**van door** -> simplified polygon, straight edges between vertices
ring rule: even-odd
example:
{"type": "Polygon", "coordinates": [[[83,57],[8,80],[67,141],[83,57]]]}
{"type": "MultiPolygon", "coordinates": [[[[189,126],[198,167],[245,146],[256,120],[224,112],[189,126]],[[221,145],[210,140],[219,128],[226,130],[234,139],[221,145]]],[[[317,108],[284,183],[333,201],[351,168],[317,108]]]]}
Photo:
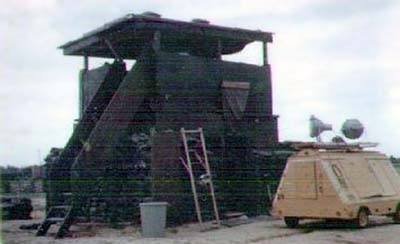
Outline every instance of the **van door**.
{"type": "Polygon", "coordinates": [[[317,194],[316,167],[316,163],[315,161],[313,162],[296,162],[296,197],[300,199],[317,199],[317,194]]]}

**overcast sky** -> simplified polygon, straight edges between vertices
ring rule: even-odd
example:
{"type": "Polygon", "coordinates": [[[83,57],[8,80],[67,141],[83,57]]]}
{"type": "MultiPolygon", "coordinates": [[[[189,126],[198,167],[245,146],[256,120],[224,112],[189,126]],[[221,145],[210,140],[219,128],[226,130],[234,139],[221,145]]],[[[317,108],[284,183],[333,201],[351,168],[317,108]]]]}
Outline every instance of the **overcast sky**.
{"type": "MultiPolygon", "coordinates": [[[[346,118],[359,118],[367,128],[362,140],[380,142],[379,149],[389,155],[400,156],[399,140],[400,136],[400,114],[397,109],[400,104],[400,30],[400,1],[380,0],[241,0],[237,1],[197,0],[139,0],[0,0],[0,100],[0,165],[12,165],[19,166],[39,163],[52,147],[63,147],[71,134],[74,119],[78,116],[77,104],[78,98],[78,73],[82,66],[82,58],[64,56],[56,47],[108,22],[129,13],[156,12],[164,17],[188,21],[194,18],[208,19],[213,24],[274,32],[274,42],[269,47],[273,78],[274,113],[280,116],[279,129],[281,140],[308,140],[308,118],[313,113],[322,120],[333,124],[335,130],[339,131],[341,125],[346,118]]],[[[251,48],[240,58],[257,63],[258,54],[251,48]]]]}

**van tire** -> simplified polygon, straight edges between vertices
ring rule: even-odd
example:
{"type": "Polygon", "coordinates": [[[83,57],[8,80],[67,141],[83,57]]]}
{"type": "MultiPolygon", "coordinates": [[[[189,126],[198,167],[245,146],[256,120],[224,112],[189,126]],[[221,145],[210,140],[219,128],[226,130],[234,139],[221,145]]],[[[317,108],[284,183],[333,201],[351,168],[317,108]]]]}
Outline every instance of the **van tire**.
{"type": "Polygon", "coordinates": [[[367,209],[363,208],[359,210],[357,218],[355,220],[355,227],[360,228],[366,228],[369,224],[369,213],[367,209]]]}
{"type": "Polygon", "coordinates": [[[396,210],[396,211],[393,216],[393,220],[395,224],[400,224],[400,206],[398,206],[396,210]]]}
{"type": "Polygon", "coordinates": [[[295,217],[284,217],[284,221],[287,227],[290,228],[296,228],[298,226],[299,222],[299,218],[295,217]]]}

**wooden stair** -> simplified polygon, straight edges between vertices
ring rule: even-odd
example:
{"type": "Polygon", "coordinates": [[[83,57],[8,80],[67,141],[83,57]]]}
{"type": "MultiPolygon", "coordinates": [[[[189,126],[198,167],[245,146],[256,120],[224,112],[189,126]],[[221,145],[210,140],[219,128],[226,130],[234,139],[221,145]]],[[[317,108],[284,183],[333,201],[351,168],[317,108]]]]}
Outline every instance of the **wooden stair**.
{"type": "Polygon", "coordinates": [[[54,206],[50,208],[48,212],[46,217],[39,227],[38,232],[37,230],[36,236],[45,236],[48,231],[53,224],[59,224],[58,230],[55,237],[60,238],[64,237],[72,223],[73,219],[72,208],[72,206],[66,205],[61,205],[57,206],[54,206]]]}

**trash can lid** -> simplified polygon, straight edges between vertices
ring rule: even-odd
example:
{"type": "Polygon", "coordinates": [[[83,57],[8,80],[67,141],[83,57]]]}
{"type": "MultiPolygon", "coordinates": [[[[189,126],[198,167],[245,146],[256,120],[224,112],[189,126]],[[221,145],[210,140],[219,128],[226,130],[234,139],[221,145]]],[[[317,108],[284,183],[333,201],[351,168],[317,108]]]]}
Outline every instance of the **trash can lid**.
{"type": "Polygon", "coordinates": [[[168,205],[168,203],[166,202],[144,202],[139,204],[141,205],[139,206],[161,206],[168,205]]]}

